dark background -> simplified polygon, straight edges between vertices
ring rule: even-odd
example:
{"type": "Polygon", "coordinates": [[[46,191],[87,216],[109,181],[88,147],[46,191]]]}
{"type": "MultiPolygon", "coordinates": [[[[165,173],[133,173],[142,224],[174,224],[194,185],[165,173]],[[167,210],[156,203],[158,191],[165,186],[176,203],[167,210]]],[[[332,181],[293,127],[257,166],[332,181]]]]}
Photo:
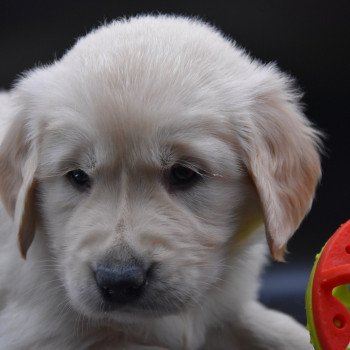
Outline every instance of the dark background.
{"type": "MultiPolygon", "coordinates": [[[[170,13],[197,16],[214,24],[244,47],[254,56],[265,62],[275,61],[285,71],[296,77],[300,87],[305,93],[304,99],[306,115],[326,134],[326,154],[323,158],[323,178],[312,210],[290,243],[287,265],[272,266],[265,277],[262,297],[267,304],[278,304],[278,293],[283,294],[282,302],[294,309],[294,304],[289,301],[294,295],[303,294],[306,281],[314,256],[339,225],[350,217],[350,141],[349,105],[350,65],[350,0],[313,1],[309,0],[283,0],[171,1],[96,1],[82,0],[60,1],[0,1],[0,88],[9,88],[21,72],[37,64],[48,63],[59,57],[74,44],[75,40],[103,22],[121,17],[144,13],[170,13]]],[[[295,302],[300,311],[303,303],[299,295],[295,302]]],[[[297,317],[304,320],[300,312],[297,317]]],[[[281,309],[289,309],[285,304],[281,309]]]]}

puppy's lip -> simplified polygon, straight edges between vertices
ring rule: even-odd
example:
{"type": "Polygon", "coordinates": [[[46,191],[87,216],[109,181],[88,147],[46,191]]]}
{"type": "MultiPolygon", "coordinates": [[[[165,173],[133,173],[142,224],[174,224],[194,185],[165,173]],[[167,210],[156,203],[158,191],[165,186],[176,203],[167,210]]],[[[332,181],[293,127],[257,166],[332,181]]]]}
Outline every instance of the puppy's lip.
{"type": "Polygon", "coordinates": [[[137,300],[126,304],[110,303],[101,302],[101,299],[97,304],[103,312],[113,315],[113,313],[122,314],[129,314],[138,315],[144,317],[158,317],[168,315],[173,315],[178,314],[186,310],[191,305],[193,301],[189,295],[183,295],[180,300],[179,295],[174,295],[163,290],[161,294],[158,292],[154,293],[154,292],[145,291],[145,293],[137,300]]]}

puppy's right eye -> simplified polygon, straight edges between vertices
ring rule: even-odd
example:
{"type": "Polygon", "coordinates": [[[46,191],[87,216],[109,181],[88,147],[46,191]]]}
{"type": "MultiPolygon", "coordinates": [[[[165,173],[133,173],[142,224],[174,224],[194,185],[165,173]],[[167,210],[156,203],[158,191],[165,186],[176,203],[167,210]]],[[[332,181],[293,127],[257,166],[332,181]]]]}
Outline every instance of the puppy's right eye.
{"type": "Polygon", "coordinates": [[[188,189],[197,183],[202,178],[200,174],[188,167],[184,166],[180,164],[176,164],[171,167],[168,178],[168,181],[171,188],[177,190],[184,190],[188,189]]]}
{"type": "Polygon", "coordinates": [[[66,175],[68,179],[74,187],[81,191],[85,191],[91,188],[91,180],[88,174],[86,174],[83,170],[79,169],[68,172],[66,175]]]}

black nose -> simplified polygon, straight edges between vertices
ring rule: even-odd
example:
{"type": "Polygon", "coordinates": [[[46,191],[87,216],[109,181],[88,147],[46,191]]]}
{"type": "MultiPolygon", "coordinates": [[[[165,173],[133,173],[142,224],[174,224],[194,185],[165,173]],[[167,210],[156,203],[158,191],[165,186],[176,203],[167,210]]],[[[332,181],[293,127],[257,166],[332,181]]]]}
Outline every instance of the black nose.
{"type": "Polygon", "coordinates": [[[99,264],[95,271],[95,279],[104,301],[109,303],[124,304],[134,301],[140,297],[146,283],[147,273],[146,269],[142,265],[134,263],[120,263],[116,264],[99,264]]]}

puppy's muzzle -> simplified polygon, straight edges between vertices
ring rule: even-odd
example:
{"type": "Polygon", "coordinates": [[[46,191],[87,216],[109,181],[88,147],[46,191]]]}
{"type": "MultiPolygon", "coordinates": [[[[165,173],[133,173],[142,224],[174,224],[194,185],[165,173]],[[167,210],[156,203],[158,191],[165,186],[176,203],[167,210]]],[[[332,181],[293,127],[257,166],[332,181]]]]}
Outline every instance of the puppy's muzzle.
{"type": "Polygon", "coordinates": [[[95,273],[95,280],[101,295],[105,303],[112,305],[122,305],[136,301],[142,294],[147,283],[147,278],[149,273],[149,269],[146,269],[142,264],[133,262],[117,262],[119,263],[98,264],[95,273]]]}

